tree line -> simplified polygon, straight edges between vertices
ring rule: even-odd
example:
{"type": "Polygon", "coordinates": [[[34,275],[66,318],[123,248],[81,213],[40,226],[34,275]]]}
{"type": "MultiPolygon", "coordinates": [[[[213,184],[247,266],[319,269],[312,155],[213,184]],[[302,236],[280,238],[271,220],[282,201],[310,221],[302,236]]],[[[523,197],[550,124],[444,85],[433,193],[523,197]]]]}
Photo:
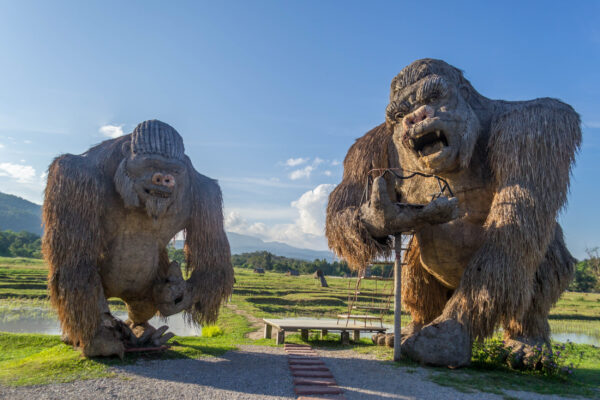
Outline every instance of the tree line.
{"type": "Polygon", "coordinates": [[[267,271],[281,272],[284,273],[290,271],[297,271],[301,274],[311,274],[320,269],[325,275],[336,276],[342,276],[351,272],[346,262],[329,262],[324,259],[321,260],[307,261],[278,256],[266,251],[258,251],[256,252],[232,255],[232,263],[235,267],[248,268],[252,269],[257,268],[261,268],[267,271]]]}
{"type": "MultiPolygon", "coordinates": [[[[232,264],[236,267],[252,269],[256,268],[283,273],[293,270],[297,271],[301,274],[312,274],[318,269],[322,270],[325,275],[336,276],[343,276],[351,273],[346,262],[342,261],[329,262],[324,259],[311,261],[307,261],[278,256],[266,251],[255,252],[232,255],[232,264]]],[[[0,256],[7,257],[17,257],[42,258],[41,249],[41,236],[26,231],[16,232],[6,230],[0,232],[0,256]]],[[[600,292],[600,247],[586,249],[588,258],[576,264],[574,278],[567,290],[578,292],[600,292]]],[[[371,268],[371,274],[379,276],[391,276],[393,265],[376,265],[371,268]]],[[[184,265],[185,259],[183,250],[168,246],[169,258],[184,265]]]]}
{"type": "Polygon", "coordinates": [[[4,231],[0,231],[0,256],[9,257],[17,257],[42,258],[41,249],[41,238],[36,234],[24,231],[19,232],[15,232],[8,230],[4,231]]]}

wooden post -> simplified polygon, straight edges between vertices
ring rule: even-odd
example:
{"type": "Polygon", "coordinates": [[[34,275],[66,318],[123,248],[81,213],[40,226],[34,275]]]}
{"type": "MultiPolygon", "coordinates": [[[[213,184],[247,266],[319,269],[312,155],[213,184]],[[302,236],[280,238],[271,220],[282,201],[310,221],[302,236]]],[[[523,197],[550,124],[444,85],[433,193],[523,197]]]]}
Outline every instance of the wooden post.
{"type": "Polygon", "coordinates": [[[325,339],[323,338],[328,334],[328,330],[326,329],[322,329],[321,332],[321,339],[325,339]]]}
{"type": "Polygon", "coordinates": [[[348,345],[349,343],[349,332],[347,331],[342,331],[341,334],[341,341],[343,345],[348,345]]]}
{"type": "Polygon", "coordinates": [[[308,329],[301,329],[301,339],[305,341],[308,341],[308,329]]]}
{"type": "Polygon", "coordinates": [[[264,331],[264,338],[266,339],[270,339],[272,336],[272,327],[270,324],[266,323],[265,322],[264,331]]]}
{"type": "Polygon", "coordinates": [[[399,361],[401,357],[401,273],[402,251],[402,234],[397,234],[395,237],[395,252],[394,275],[394,342],[393,361],[399,361]]]}
{"type": "Polygon", "coordinates": [[[285,331],[282,329],[280,329],[279,331],[278,329],[276,343],[277,345],[284,344],[285,338],[285,331]]]}
{"type": "Polygon", "coordinates": [[[353,330],[353,341],[356,342],[360,341],[360,330],[353,330]]]}

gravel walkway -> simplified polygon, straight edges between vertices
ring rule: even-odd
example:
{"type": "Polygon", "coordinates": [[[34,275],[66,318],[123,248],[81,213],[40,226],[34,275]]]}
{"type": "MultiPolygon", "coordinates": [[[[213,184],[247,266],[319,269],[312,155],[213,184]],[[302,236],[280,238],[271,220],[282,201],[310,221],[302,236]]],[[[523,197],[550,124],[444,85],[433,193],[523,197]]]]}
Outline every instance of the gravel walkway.
{"type": "MultiPolygon", "coordinates": [[[[12,388],[0,386],[0,399],[44,400],[49,399],[192,399],[296,399],[286,354],[282,348],[255,346],[241,346],[240,350],[227,353],[221,357],[210,357],[195,359],[140,361],[133,365],[114,368],[119,375],[114,378],[107,378],[41,386],[12,388]]],[[[378,399],[503,399],[503,396],[485,393],[462,393],[452,388],[440,386],[426,379],[432,371],[424,368],[396,367],[390,364],[376,360],[372,355],[360,354],[350,350],[315,350],[332,373],[347,399],[373,400],[378,399]]],[[[530,393],[510,391],[506,393],[520,399],[562,399],[557,396],[546,396],[530,393]]]]}
{"type": "MultiPolygon", "coordinates": [[[[339,386],[344,390],[344,394],[348,400],[355,399],[365,400],[386,399],[424,399],[439,400],[464,399],[483,400],[488,399],[501,400],[506,397],[487,393],[464,393],[451,388],[438,385],[426,379],[432,371],[424,368],[397,367],[388,363],[377,360],[373,355],[362,354],[349,350],[317,350],[318,354],[332,372],[339,386]]],[[[565,399],[559,396],[549,396],[526,392],[506,391],[506,394],[522,400],[535,399],[546,400],[565,399]]]]}
{"type": "Polygon", "coordinates": [[[0,386],[0,399],[23,399],[27,400],[58,399],[221,399],[226,400],[259,399],[295,399],[291,377],[288,365],[287,356],[282,348],[255,346],[241,346],[239,351],[231,351],[220,357],[207,357],[199,359],[188,359],[141,361],[133,365],[115,368],[120,373],[118,377],[30,387],[9,388],[0,386]]]}

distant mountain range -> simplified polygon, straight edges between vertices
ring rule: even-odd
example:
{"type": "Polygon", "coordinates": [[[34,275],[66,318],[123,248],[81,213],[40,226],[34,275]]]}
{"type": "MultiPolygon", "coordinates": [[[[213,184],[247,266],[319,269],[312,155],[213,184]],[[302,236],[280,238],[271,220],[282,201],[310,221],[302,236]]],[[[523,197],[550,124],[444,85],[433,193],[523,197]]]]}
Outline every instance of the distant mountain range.
{"type": "MultiPolygon", "coordinates": [[[[267,242],[255,237],[231,232],[227,232],[232,254],[249,253],[259,251],[267,251],[273,254],[280,256],[308,261],[313,261],[316,259],[324,259],[330,262],[335,260],[333,253],[328,251],[322,251],[309,249],[297,248],[281,242],[267,242]]],[[[175,248],[183,248],[183,240],[177,240],[175,244],[175,248]]]]}
{"type": "MultiPolygon", "coordinates": [[[[41,226],[41,206],[16,196],[5,194],[0,192],[0,230],[25,231],[31,232],[40,235],[43,233],[41,226]]],[[[332,252],[298,248],[279,242],[265,242],[258,238],[246,235],[230,232],[226,232],[230,243],[232,254],[248,253],[258,251],[267,251],[276,255],[310,261],[317,259],[324,259],[330,262],[334,260],[334,256],[332,252]]],[[[183,241],[176,241],[176,247],[183,247],[183,241]]]]}
{"type": "Polygon", "coordinates": [[[0,192],[0,230],[11,230],[17,232],[22,231],[26,231],[34,233],[38,235],[42,235],[41,218],[41,206],[14,195],[5,194],[0,192]]]}

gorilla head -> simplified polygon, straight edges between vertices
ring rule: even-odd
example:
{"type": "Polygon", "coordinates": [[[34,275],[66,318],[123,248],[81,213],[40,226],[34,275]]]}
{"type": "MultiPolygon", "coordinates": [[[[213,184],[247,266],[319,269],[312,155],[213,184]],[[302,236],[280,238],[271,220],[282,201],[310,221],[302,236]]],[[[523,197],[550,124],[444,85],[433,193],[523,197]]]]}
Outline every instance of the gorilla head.
{"type": "Polygon", "coordinates": [[[440,174],[468,167],[476,143],[481,131],[481,116],[477,111],[487,99],[480,95],[463,76],[461,71],[440,60],[424,59],[415,62],[403,69],[393,80],[391,85],[390,102],[386,110],[386,122],[393,134],[394,142],[399,152],[405,156],[406,167],[429,173],[440,174]]]}

